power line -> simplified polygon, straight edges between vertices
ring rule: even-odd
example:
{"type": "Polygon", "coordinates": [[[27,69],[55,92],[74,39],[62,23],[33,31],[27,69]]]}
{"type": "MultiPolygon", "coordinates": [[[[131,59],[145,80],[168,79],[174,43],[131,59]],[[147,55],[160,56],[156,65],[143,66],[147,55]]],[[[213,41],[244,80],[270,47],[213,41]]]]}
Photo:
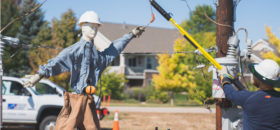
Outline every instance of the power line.
{"type": "MultiPolygon", "coordinates": [[[[173,52],[124,52],[120,54],[135,54],[135,55],[137,54],[142,55],[140,54],[150,55],[165,54],[187,54],[191,53],[201,55],[203,54],[198,50],[193,50],[195,51],[179,51],[175,52],[177,51],[173,52]]],[[[217,50],[216,46],[215,47],[211,47],[204,50],[207,52],[213,52],[217,50]]]]}
{"type": "Polygon", "coordinates": [[[190,12],[191,14],[192,12],[192,10],[188,2],[186,1],[188,0],[182,0],[180,1],[184,1],[186,4],[190,12]]]}

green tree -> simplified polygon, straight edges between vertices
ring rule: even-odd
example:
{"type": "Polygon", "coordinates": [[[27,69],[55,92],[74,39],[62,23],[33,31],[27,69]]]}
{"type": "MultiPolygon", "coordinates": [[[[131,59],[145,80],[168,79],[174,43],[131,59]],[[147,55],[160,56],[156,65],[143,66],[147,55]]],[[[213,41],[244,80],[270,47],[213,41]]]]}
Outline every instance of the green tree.
{"type": "MultiPolygon", "coordinates": [[[[25,17],[20,20],[21,25],[18,32],[17,36],[20,40],[21,43],[30,44],[32,39],[36,38],[37,35],[41,28],[42,28],[44,21],[43,19],[44,15],[40,8],[39,9],[29,15],[25,17]]],[[[18,70],[22,71],[19,76],[30,73],[31,72],[31,68],[30,65],[28,61],[28,50],[21,50],[17,55],[22,58],[18,60],[13,59],[13,61],[18,62],[16,63],[21,65],[20,66],[16,68],[13,68],[13,71],[18,72],[20,72],[18,70]]],[[[19,7],[20,15],[24,15],[25,14],[38,5],[37,1],[35,0],[24,0],[20,5],[19,7]]]]}
{"type": "Polygon", "coordinates": [[[188,20],[183,21],[181,24],[182,27],[190,33],[192,34],[204,32],[214,32],[216,31],[216,27],[215,24],[207,19],[206,18],[204,14],[205,12],[210,18],[215,19],[216,14],[212,7],[208,5],[198,5],[194,11],[190,13],[190,19],[188,20]]]}
{"type": "MultiPolygon", "coordinates": [[[[20,20],[21,24],[19,31],[17,35],[21,42],[28,44],[30,44],[31,40],[35,38],[43,25],[44,21],[43,19],[44,15],[40,8],[38,10],[25,17],[20,20]]],[[[21,4],[19,9],[20,11],[20,15],[21,15],[25,14],[38,5],[39,4],[35,1],[37,0],[24,0],[22,4],[21,4]]]]}
{"type": "MultiPolygon", "coordinates": [[[[77,41],[77,31],[75,27],[76,25],[77,19],[75,16],[74,12],[70,9],[62,15],[61,20],[58,20],[54,18],[52,21],[52,37],[53,43],[55,47],[65,48],[72,45],[73,44],[77,41]]],[[[66,72],[64,73],[54,77],[51,77],[50,79],[58,84],[62,86],[67,90],[69,89],[70,73],[68,72],[66,72]]],[[[56,55],[59,53],[57,49],[56,51],[56,55]]]]}
{"type": "MultiPolygon", "coordinates": [[[[202,5],[204,6],[197,6],[195,11],[191,13],[190,20],[185,20],[182,24],[183,28],[187,30],[190,32],[192,36],[203,48],[207,48],[215,46],[216,40],[216,25],[212,22],[206,18],[204,14],[207,14],[210,18],[215,19],[216,14],[211,6],[207,5],[202,5]]],[[[194,79],[195,87],[191,88],[188,89],[188,95],[189,99],[191,99],[199,103],[203,103],[205,99],[211,97],[212,93],[212,80],[208,80],[213,78],[212,77],[211,73],[207,73],[208,67],[206,67],[201,69],[195,70],[189,70],[194,72],[194,79]]],[[[185,57],[188,62],[188,64],[189,68],[193,68],[199,64],[204,64],[209,67],[210,63],[204,56],[190,55],[189,55],[185,57]]],[[[195,50],[196,49],[191,46],[189,42],[186,50],[191,51],[195,50]]],[[[215,53],[211,53],[212,57],[215,57],[215,53]]]]}
{"type": "MultiPolygon", "coordinates": [[[[195,87],[191,88],[188,89],[188,98],[193,100],[197,102],[198,103],[202,104],[206,99],[211,97],[212,95],[212,73],[208,73],[208,67],[204,67],[206,68],[198,69],[194,69],[188,70],[193,72],[195,77],[193,82],[196,84],[195,87]]],[[[215,46],[216,40],[216,33],[214,32],[203,32],[201,33],[197,33],[193,35],[193,37],[199,44],[205,48],[209,48],[215,46]]],[[[192,68],[200,64],[205,64],[206,66],[210,66],[211,64],[204,56],[190,55],[189,55],[185,57],[188,62],[189,69],[190,68],[192,68]]],[[[185,41],[188,45],[187,50],[196,50],[186,41],[185,41]]],[[[213,57],[215,57],[215,53],[213,52],[209,54],[213,57]]]]}
{"type": "MultiPolygon", "coordinates": [[[[216,25],[212,22],[206,18],[204,14],[207,14],[210,18],[215,19],[216,14],[211,6],[207,5],[202,5],[204,6],[197,6],[195,11],[191,13],[190,19],[183,22],[182,23],[183,28],[187,30],[191,33],[192,37],[204,48],[207,48],[215,46],[216,40],[216,25]]],[[[201,69],[191,70],[189,71],[193,71],[194,75],[194,79],[195,87],[191,88],[188,89],[188,95],[189,99],[191,99],[201,104],[203,103],[205,99],[211,97],[212,93],[212,81],[212,77],[211,73],[207,73],[208,71],[208,67],[206,67],[201,69]]],[[[185,57],[188,62],[188,64],[189,68],[193,68],[199,64],[204,64],[209,67],[210,63],[204,56],[190,55],[189,55],[185,57]]],[[[189,42],[186,50],[191,51],[195,50],[196,49],[191,46],[189,42]]],[[[215,57],[215,53],[211,53],[212,57],[215,57]]]]}
{"type": "MultiPolygon", "coordinates": [[[[4,75],[16,76],[20,76],[24,75],[25,71],[26,70],[28,70],[28,68],[26,68],[27,64],[25,57],[26,57],[24,53],[22,51],[21,52],[19,47],[14,48],[7,45],[5,45],[5,47],[3,57],[4,75]],[[10,56],[15,55],[12,57],[10,56]]],[[[9,22],[18,17],[19,17],[19,8],[18,10],[19,3],[22,1],[16,0],[17,1],[11,0],[1,0],[1,27],[2,27],[6,26],[9,22]]],[[[2,33],[2,35],[7,36],[16,37],[17,33],[19,30],[20,24],[21,26],[20,21],[16,21],[7,28],[2,33]]]]}
{"type": "MultiPolygon", "coordinates": [[[[38,67],[41,65],[45,64],[48,60],[56,56],[57,50],[44,48],[32,48],[29,52],[29,63],[32,68],[32,73],[36,73],[38,71],[38,67]]],[[[49,22],[45,22],[42,27],[37,36],[35,39],[33,39],[31,43],[34,45],[46,46],[55,47],[52,40],[52,34],[51,36],[52,30],[49,24],[50,24],[49,22]]]]}
{"type": "Polygon", "coordinates": [[[52,26],[53,34],[52,32],[53,40],[54,44],[56,44],[56,46],[62,47],[64,48],[69,46],[73,44],[77,41],[77,31],[75,27],[76,25],[77,19],[74,14],[74,12],[70,9],[62,15],[61,20],[57,20],[55,17],[52,21],[52,26]]]}
{"type": "MultiPolygon", "coordinates": [[[[54,18],[52,21],[52,26],[50,27],[49,23],[47,22],[46,21],[35,39],[32,40],[32,44],[44,46],[47,46],[59,48],[65,48],[73,44],[77,41],[76,33],[77,31],[75,27],[77,19],[76,19],[72,10],[68,10],[68,11],[64,13],[61,17],[61,21],[54,18]]],[[[58,55],[58,53],[62,50],[54,49],[39,48],[35,48],[30,51],[29,56],[29,62],[32,67],[34,73],[38,71],[39,64],[40,65],[46,64],[48,60],[58,55]]],[[[70,72],[66,72],[64,73],[54,77],[52,77],[49,79],[55,82],[59,85],[63,87],[67,90],[69,89],[70,72]]]]}
{"type": "MultiPolygon", "coordinates": [[[[199,103],[203,103],[206,98],[211,97],[211,85],[212,79],[210,73],[206,73],[208,68],[204,68],[197,70],[192,69],[198,65],[202,63],[206,65],[210,64],[208,60],[205,57],[192,54],[175,54],[171,56],[165,55],[159,55],[159,65],[158,67],[159,75],[153,77],[154,86],[158,89],[162,89],[167,91],[178,92],[187,91],[189,98],[199,103]]],[[[204,11],[210,18],[215,18],[215,13],[211,6],[197,6],[196,11],[192,12],[189,20],[186,20],[181,24],[184,29],[188,31],[191,35],[203,48],[207,48],[215,46],[216,37],[215,28],[215,24],[205,18],[204,11]]],[[[194,51],[195,49],[192,45],[185,40],[180,38],[175,41],[174,46],[174,51],[194,51]]],[[[211,55],[213,56],[216,54],[212,53],[211,55]]]]}
{"type": "MultiPolygon", "coordinates": [[[[6,25],[11,21],[19,16],[18,3],[16,1],[10,0],[1,0],[1,28],[2,28],[6,25]]],[[[20,23],[18,20],[11,25],[3,32],[2,31],[2,35],[8,36],[15,37],[18,31],[19,25],[20,27],[20,23]]]]}

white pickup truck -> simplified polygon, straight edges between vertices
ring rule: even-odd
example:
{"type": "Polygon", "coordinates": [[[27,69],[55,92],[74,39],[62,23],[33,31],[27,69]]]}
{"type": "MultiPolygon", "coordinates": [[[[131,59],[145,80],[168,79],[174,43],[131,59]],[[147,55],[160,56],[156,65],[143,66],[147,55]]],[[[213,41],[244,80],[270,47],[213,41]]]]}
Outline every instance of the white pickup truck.
{"type": "MultiPolygon", "coordinates": [[[[23,84],[23,80],[19,78],[11,77],[7,77],[3,76],[2,90],[3,98],[2,97],[3,105],[3,119],[4,127],[6,123],[10,125],[12,124],[35,125],[37,129],[42,130],[47,129],[54,128],[56,119],[63,105],[63,96],[58,94],[52,95],[45,95],[40,94],[31,88],[24,88],[22,84],[23,84]]],[[[58,91],[60,90],[55,90],[58,91]]]]}
{"type": "MultiPolygon", "coordinates": [[[[3,119],[4,127],[12,127],[16,126],[20,127],[24,126],[31,126],[36,128],[34,129],[45,130],[54,129],[56,119],[64,103],[63,93],[65,90],[59,86],[48,80],[43,79],[32,88],[23,88],[23,82],[25,79],[3,76],[2,90],[3,98],[2,97],[3,105],[3,119]]],[[[99,99],[98,96],[94,95],[95,103],[99,99]]]]}

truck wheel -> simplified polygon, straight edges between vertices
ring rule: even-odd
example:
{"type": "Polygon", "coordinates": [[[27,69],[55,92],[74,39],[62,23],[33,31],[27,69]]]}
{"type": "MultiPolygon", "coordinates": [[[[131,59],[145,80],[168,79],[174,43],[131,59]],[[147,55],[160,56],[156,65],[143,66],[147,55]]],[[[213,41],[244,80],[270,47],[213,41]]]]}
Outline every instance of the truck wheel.
{"type": "Polygon", "coordinates": [[[43,119],[39,125],[39,130],[54,130],[55,129],[55,125],[57,117],[58,116],[50,115],[52,116],[47,116],[43,119]]]}

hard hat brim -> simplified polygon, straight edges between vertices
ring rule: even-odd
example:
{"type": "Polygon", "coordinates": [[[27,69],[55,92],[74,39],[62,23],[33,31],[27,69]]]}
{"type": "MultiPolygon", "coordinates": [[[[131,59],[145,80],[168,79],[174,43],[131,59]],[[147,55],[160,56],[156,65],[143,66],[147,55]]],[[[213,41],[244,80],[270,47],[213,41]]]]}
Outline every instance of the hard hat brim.
{"type": "Polygon", "coordinates": [[[255,68],[256,64],[249,64],[248,69],[249,67],[250,72],[259,80],[265,83],[266,84],[273,86],[271,87],[276,87],[280,88],[280,78],[276,79],[278,80],[269,79],[263,76],[259,73],[257,72],[255,68]]]}
{"type": "MultiPolygon", "coordinates": [[[[79,22],[78,24],[80,27],[85,23],[87,22],[79,22]]],[[[99,23],[94,23],[97,24],[99,25],[99,27],[103,24],[99,23]]],[[[88,23],[90,23],[89,21],[88,23]]]]}

